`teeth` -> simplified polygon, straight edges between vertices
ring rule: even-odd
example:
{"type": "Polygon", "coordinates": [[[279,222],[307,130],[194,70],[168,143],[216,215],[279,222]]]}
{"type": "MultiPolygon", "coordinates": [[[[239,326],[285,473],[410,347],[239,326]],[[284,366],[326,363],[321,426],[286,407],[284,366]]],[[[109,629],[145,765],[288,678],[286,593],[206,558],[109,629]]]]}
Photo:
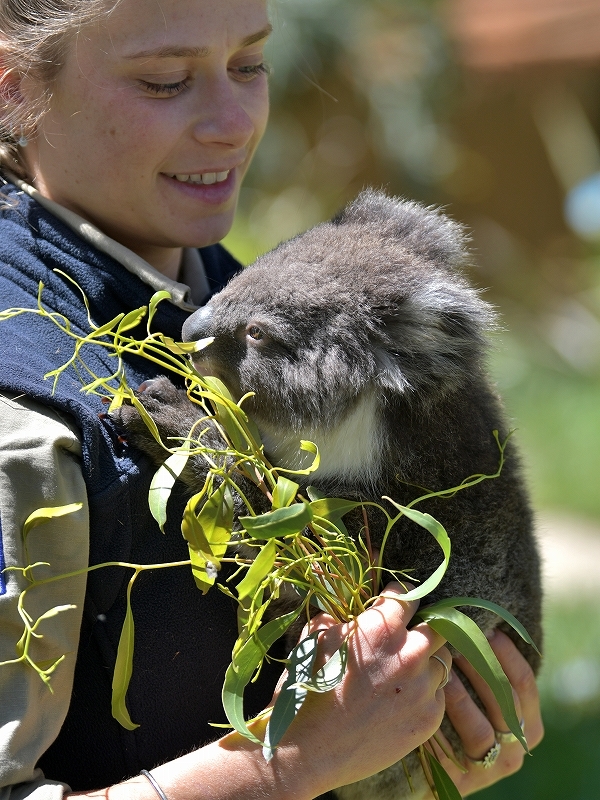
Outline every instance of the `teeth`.
{"type": "Polygon", "coordinates": [[[230,172],[228,169],[227,171],[198,174],[188,175],[190,174],[171,174],[167,173],[169,177],[171,177],[181,182],[187,183],[209,185],[222,182],[226,180],[230,172]]]}

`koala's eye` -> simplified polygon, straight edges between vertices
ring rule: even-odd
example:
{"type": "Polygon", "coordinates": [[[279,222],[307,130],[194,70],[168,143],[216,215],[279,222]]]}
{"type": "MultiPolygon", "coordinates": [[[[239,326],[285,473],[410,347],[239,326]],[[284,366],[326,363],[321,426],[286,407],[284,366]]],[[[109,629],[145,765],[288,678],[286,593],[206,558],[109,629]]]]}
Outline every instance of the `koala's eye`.
{"type": "Polygon", "coordinates": [[[246,332],[249,337],[257,341],[263,339],[264,334],[261,328],[255,325],[252,325],[248,327],[246,332]]]}

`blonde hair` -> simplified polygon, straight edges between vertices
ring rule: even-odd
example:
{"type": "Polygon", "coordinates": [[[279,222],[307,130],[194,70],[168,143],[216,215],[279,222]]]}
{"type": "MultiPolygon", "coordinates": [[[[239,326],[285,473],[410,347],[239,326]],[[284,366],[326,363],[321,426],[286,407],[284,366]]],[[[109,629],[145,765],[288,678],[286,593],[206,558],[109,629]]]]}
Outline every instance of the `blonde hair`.
{"type": "Polygon", "coordinates": [[[45,112],[52,93],[52,83],[60,72],[67,49],[81,27],[94,21],[111,12],[121,0],[0,0],[0,167],[7,167],[21,176],[25,174],[20,156],[19,139],[33,134],[41,117],[45,112]],[[17,88],[20,81],[25,76],[31,78],[40,88],[39,97],[26,103],[17,88]]]}

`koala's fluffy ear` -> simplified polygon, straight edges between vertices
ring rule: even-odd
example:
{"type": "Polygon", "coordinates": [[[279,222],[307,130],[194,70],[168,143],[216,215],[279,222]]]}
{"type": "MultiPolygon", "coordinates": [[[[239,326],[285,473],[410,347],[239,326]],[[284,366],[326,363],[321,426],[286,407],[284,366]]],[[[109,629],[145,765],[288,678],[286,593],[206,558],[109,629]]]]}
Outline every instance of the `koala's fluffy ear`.
{"type": "Polygon", "coordinates": [[[455,268],[463,266],[468,260],[467,242],[468,238],[463,227],[443,214],[439,209],[424,206],[412,201],[390,197],[382,192],[369,189],[360,193],[358,197],[332,219],[334,225],[367,225],[385,238],[393,238],[401,242],[404,247],[439,265],[455,268]]]}
{"type": "Polygon", "coordinates": [[[456,286],[425,287],[422,293],[417,292],[405,301],[394,311],[380,315],[378,331],[372,342],[372,350],[378,369],[376,381],[383,388],[402,393],[425,390],[443,394],[445,390],[464,384],[465,379],[479,371],[483,354],[487,346],[486,331],[495,328],[495,316],[492,307],[481,298],[478,292],[460,281],[456,286]]]}

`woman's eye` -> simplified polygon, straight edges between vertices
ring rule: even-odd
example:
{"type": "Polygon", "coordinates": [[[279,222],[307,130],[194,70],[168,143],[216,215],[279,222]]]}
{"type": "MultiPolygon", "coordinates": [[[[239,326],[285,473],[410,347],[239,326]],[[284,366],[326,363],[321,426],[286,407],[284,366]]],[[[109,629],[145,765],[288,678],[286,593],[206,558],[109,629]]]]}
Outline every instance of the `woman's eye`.
{"type": "Polygon", "coordinates": [[[247,335],[251,338],[258,341],[262,339],[264,335],[262,329],[257,326],[250,326],[247,330],[247,335]]]}
{"type": "Polygon", "coordinates": [[[189,78],[172,83],[154,83],[143,80],[139,81],[143,89],[152,94],[158,97],[169,97],[180,94],[183,91],[188,88],[189,78]]]}
{"type": "Polygon", "coordinates": [[[261,75],[271,75],[271,67],[266,62],[262,62],[259,64],[242,66],[233,68],[232,71],[235,74],[237,79],[243,81],[250,81],[261,75]]]}

